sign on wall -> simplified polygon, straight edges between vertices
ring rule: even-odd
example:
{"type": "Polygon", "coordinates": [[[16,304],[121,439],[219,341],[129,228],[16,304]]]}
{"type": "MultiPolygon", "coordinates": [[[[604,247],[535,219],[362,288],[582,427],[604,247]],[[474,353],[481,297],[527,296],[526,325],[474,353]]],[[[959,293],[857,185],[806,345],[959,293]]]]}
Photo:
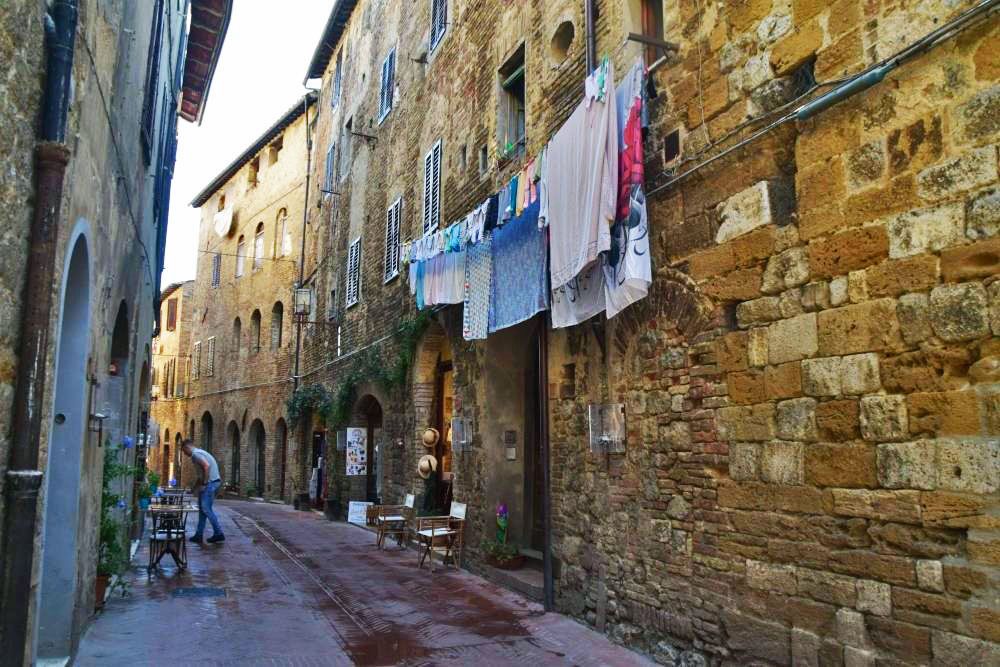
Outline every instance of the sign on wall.
{"type": "Polygon", "coordinates": [[[347,476],[367,475],[367,430],[364,428],[347,428],[346,472],[347,476]]]}
{"type": "Polygon", "coordinates": [[[348,522],[362,526],[366,525],[367,509],[374,503],[368,502],[350,501],[348,511],[348,522]]]}

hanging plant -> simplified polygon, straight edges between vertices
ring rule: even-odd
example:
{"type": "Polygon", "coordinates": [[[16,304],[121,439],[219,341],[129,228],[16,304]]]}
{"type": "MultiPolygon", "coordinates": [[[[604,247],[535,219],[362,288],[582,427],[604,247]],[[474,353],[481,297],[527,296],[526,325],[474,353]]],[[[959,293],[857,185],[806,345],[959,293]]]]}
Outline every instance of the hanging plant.
{"type": "Polygon", "coordinates": [[[301,387],[295,391],[286,402],[286,409],[290,424],[293,428],[297,426],[300,420],[311,414],[329,422],[332,416],[334,406],[332,398],[326,388],[319,384],[314,384],[301,387]]]}

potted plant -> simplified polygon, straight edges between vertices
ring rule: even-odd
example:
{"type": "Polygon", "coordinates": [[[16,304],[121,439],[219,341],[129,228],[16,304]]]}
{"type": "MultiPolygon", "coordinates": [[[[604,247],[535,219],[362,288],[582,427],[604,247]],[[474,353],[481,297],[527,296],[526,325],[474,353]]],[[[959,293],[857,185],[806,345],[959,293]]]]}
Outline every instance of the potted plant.
{"type": "Polygon", "coordinates": [[[511,570],[518,569],[523,565],[525,558],[519,551],[518,546],[507,542],[507,533],[509,521],[508,509],[505,503],[499,503],[496,513],[496,519],[497,527],[495,539],[483,541],[482,546],[483,551],[489,564],[500,569],[506,569],[511,570]]]}
{"type": "Polygon", "coordinates": [[[161,479],[159,475],[153,470],[148,470],[146,474],[146,479],[148,483],[151,495],[156,496],[158,491],[161,479]]]}
{"type": "Polygon", "coordinates": [[[101,506],[95,588],[95,610],[103,607],[105,596],[112,578],[118,576],[114,588],[121,588],[124,594],[126,584],[122,576],[129,564],[129,548],[125,536],[122,521],[116,517],[115,512],[128,511],[123,497],[112,490],[112,482],[137,472],[131,467],[117,462],[117,449],[109,446],[105,450],[103,472],[101,506]]]}

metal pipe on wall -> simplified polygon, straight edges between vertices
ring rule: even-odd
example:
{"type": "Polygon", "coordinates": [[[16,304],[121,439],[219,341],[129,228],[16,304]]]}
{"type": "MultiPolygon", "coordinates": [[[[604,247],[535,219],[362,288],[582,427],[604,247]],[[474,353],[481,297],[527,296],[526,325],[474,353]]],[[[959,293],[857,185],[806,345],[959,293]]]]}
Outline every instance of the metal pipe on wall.
{"type": "Polygon", "coordinates": [[[595,26],[596,16],[595,8],[594,4],[595,0],[584,0],[585,4],[586,47],[587,71],[588,76],[596,68],[596,30],[595,26]]]}
{"type": "Polygon", "coordinates": [[[549,408],[548,391],[548,322],[543,317],[537,338],[538,347],[539,379],[538,395],[539,407],[539,431],[541,435],[541,459],[543,478],[542,511],[543,517],[543,598],[546,611],[554,611],[554,589],[552,551],[551,484],[550,480],[551,462],[548,413],[549,408]]]}
{"type": "Polygon", "coordinates": [[[20,665],[29,655],[30,642],[29,614],[39,492],[44,474],[38,468],[43,413],[46,402],[46,375],[48,367],[49,327],[53,304],[52,286],[56,281],[56,255],[64,177],[70,154],[64,143],[78,11],[76,0],[56,0],[45,20],[47,61],[40,140],[36,147],[36,190],[35,207],[30,229],[28,267],[21,320],[17,378],[10,431],[11,445],[5,488],[4,539],[0,555],[0,654],[20,665]]]}
{"type": "MultiPolygon", "coordinates": [[[[308,115],[309,99],[313,89],[309,89],[303,98],[306,140],[306,164],[303,218],[300,245],[299,271],[296,287],[301,289],[304,279],[304,270],[307,226],[308,226],[311,165],[312,141],[310,123],[308,115]]],[[[299,388],[302,338],[302,317],[296,315],[296,336],[293,379],[293,394],[299,388]]],[[[299,446],[297,449],[296,468],[301,473],[305,457],[305,451],[307,444],[305,440],[306,429],[304,423],[299,426],[299,446]]]]}

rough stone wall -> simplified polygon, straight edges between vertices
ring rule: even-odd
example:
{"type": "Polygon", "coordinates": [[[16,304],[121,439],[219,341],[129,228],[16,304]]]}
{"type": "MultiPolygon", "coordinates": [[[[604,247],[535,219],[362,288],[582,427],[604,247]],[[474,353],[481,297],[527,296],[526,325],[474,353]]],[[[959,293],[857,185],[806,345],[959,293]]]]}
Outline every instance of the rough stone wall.
{"type": "MultiPolygon", "coordinates": [[[[0,60],[3,64],[0,88],[0,133],[5,139],[0,150],[0,160],[7,167],[0,171],[0,201],[11,202],[0,213],[0,307],[0,410],[0,476],[5,472],[9,459],[8,438],[16,374],[23,285],[34,190],[34,144],[42,95],[43,72],[43,31],[37,3],[26,0],[6,3],[0,8],[0,60]]],[[[4,524],[0,510],[0,527],[4,524]]]]}
{"type": "MultiPolygon", "coordinates": [[[[249,160],[201,207],[201,224],[199,229],[197,273],[190,302],[191,320],[188,334],[192,349],[201,342],[200,373],[191,377],[186,395],[168,414],[157,413],[161,432],[166,428],[192,438],[198,446],[205,446],[205,423],[211,422],[210,448],[218,461],[224,482],[242,495],[255,480],[255,442],[250,429],[258,419],[263,427],[265,451],[264,497],[289,500],[296,487],[293,472],[299,464],[292,446],[285,447],[279,434],[286,421],[285,401],[291,393],[295,340],[292,289],[297,277],[303,226],[306,139],[305,116],[298,117],[281,133],[283,145],[274,163],[269,145],[259,151],[260,169],[255,187],[248,182],[249,160]],[[213,219],[223,195],[235,212],[231,231],[221,239],[213,229],[213,219]],[[264,260],[254,269],[254,237],[259,223],[264,225],[264,260]],[[237,245],[242,236],[247,247],[243,276],[236,277],[237,245]],[[220,286],[212,287],[213,255],[221,253],[220,286]],[[209,337],[215,337],[214,373],[207,374],[209,337]],[[239,435],[239,476],[233,475],[234,433],[239,435]],[[279,215],[285,211],[288,243],[279,239],[279,215]],[[255,344],[253,321],[255,310],[260,314],[259,350],[255,344]],[[273,309],[281,303],[280,342],[272,328],[278,320],[273,309]],[[240,318],[239,340],[234,337],[234,319],[240,318]],[[283,468],[285,483],[280,484],[283,468]]],[[[307,273],[316,257],[311,248],[316,232],[307,228],[307,273]]],[[[186,459],[185,471],[194,471],[186,459]]]]}
{"type": "MultiPolygon", "coordinates": [[[[558,606],[667,664],[699,654],[711,662],[790,664],[986,664],[999,660],[996,511],[1000,460],[996,407],[996,163],[997,107],[994,22],[946,42],[874,88],[798,126],[779,131],[650,199],[656,281],[651,297],[602,328],[605,345],[583,327],[554,335],[551,363],[554,518],[563,576],[557,583],[558,606]],[[607,458],[586,452],[586,407],[607,400],[627,404],[629,453],[607,458]]],[[[971,4],[751,2],[680,5],[667,26],[667,39],[681,43],[679,61],[656,75],[660,88],[648,152],[667,131],[680,127],[685,159],[747,118],[785,100],[790,73],[813,57],[820,82],[852,73],[900,48],[971,4]]]]}
{"type": "Polygon", "coordinates": [[[150,409],[151,418],[158,432],[157,445],[149,449],[147,455],[147,467],[161,475],[161,481],[164,486],[170,481],[163,473],[169,473],[169,460],[179,461],[181,465],[174,470],[179,485],[186,485],[193,481],[183,456],[177,457],[177,436],[188,438],[190,429],[184,402],[190,387],[190,346],[191,340],[194,281],[188,281],[161,294],[160,311],[160,334],[152,341],[152,364],[155,371],[152,377],[151,393],[153,398],[150,409]],[[172,298],[177,300],[176,326],[173,330],[167,329],[169,302],[172,298]],[[165,453],[164,445],[169,445],[169,457],[165,453]]]}

